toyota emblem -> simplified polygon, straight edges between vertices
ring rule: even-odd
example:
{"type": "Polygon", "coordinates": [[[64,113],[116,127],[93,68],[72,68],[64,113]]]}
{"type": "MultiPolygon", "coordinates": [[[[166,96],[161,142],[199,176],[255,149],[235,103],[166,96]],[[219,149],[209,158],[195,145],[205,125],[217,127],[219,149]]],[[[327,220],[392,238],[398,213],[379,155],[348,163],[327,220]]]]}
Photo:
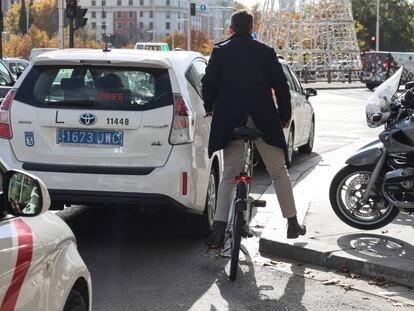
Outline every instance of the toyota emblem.
{"type": "Polygon", "coordinates": [[[85,113],[80,116],[79,121],[82,124],[88,126],[94,125],[97,121],[97,119],[96,115],[89,113],[85,113]]]}

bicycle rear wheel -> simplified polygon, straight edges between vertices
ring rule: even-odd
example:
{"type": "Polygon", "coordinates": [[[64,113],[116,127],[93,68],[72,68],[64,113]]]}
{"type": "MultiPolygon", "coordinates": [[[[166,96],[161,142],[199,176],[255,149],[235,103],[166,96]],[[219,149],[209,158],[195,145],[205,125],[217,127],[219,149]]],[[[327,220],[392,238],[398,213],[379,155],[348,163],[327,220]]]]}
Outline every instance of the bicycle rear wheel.
{"type": "Polygon", "coordinates": [[[244,219],[244,214],[247,209],[247,187],[244,182],[240,182],[237,186],[237,193],[235,199],[235,207],[232,227],[231,238],[231,254],[230,269],[230,273],[229,277],[231,281],[234,281],[236,278],[238,268],[239,256],[242,234],[244,219]]]}

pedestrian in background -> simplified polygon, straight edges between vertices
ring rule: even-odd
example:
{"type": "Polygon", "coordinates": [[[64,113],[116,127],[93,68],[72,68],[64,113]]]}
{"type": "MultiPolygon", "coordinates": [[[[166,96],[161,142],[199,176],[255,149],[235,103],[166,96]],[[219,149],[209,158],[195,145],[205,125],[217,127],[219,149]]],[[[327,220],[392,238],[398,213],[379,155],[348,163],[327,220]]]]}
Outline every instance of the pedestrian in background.
{"type": "Polygon", "coordinates": [[[233,139],[233,129],[243,126],[255,127],[261,132],[261,138],[255,144],[271,177],[282,212],[284,218],[288,219],[287,238],[295,238],[306,233],[306,228],[298,223],[291,183],[285,163],[285,156],[287,148],[282,128],[289,127],[291,116],[290,94],[286,78],[273,48],[252,39],[253,23],[253,15],[245,10],[232,13],[230,31],[232,36],[227,40],[216,45],[213,50],[204,76],[202,80],[202,93],[207,116],[212,116],[211,129],[209,143],[209,157],[216,151],[223,149],[224,159],[224,172],[219,186],[216,212],[211,235],[206,242],[209,248],[223,248],[224,238],[228,217],[231,193],[234,187],[233,178],[239,174],[243,159],[243,141],[233,139]],[[272,94],[272,88],[276,90],[277,98],[277,108],[274,102],[272,94]]]}

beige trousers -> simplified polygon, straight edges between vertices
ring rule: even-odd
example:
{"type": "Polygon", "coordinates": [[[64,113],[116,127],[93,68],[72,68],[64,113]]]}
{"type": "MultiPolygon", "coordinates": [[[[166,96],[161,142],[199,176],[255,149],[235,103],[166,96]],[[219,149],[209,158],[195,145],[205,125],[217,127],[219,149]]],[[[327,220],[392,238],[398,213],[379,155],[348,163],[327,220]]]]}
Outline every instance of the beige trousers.
{"type": "MultiPolygon", "coordinates": [[[[291,182],[288,173],[285,163],[284,153],[282,149],[268,144],[260,139],[255,142],[256,147],[260,154],[268,172],[271,177],[273,184],[282,212],[283,218],[289,218],[296,215],[296,210],[291,182]]],[[[239,175],[243,161],[243,140],[237,140],[232,142],[223,150],[224,156],[224,168],[223,177],[219,185],[217,207],[215,217],[215,221],[223,221],[227,222],[230,204],[230,198],[235,185],[233,181],[235,176],[239,175]]]]}

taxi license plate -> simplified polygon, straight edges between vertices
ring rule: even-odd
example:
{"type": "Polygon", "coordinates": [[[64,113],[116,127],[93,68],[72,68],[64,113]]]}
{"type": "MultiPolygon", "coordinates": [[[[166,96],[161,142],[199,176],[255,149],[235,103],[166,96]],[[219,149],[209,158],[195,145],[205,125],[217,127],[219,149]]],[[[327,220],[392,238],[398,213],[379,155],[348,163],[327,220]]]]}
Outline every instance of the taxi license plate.
{"type": "Polygon", "coordinates": [[[84,130],[62,129],[58,129],[57,132],[57,139],[56,137],[57,144],[64,145],[91,146],[89,147],[111,147],[116,146],[118,147],[123,146],[123,131],[106,131],[84,130]]]}

